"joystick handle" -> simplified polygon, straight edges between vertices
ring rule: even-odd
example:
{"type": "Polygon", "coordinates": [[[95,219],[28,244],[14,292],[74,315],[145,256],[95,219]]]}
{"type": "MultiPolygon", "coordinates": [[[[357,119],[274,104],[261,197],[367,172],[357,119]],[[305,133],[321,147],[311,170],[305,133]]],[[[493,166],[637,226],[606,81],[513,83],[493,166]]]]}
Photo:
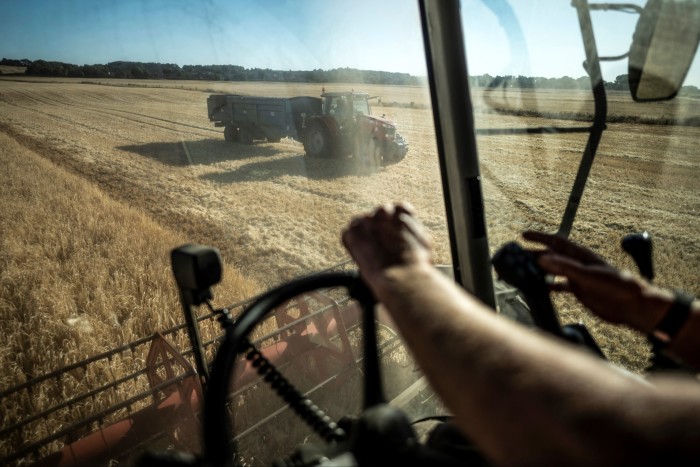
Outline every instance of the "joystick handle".
{"type": "Polygon", "coordinates": [[[647,231],[630,234],[624,237],[621,242],[622,248],[632,257],[636,264],[641,275],[650,281],[654,279],[653,260],[653,248],[651,236],[647,231]]]}

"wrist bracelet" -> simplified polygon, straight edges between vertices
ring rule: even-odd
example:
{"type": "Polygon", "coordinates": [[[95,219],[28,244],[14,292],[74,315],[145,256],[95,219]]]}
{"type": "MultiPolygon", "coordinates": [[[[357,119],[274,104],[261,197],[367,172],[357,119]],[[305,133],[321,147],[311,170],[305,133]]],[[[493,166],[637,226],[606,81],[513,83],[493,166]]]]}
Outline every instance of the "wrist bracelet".
{"type": "Polygon", "coordinates": [[[649,340],[656,346],[660,348],[666,347],[674,338],[689,318],[694,297],[680,291],[676,291],[674,301],[669,309],[653,331],[648,336],[649,340]]]}

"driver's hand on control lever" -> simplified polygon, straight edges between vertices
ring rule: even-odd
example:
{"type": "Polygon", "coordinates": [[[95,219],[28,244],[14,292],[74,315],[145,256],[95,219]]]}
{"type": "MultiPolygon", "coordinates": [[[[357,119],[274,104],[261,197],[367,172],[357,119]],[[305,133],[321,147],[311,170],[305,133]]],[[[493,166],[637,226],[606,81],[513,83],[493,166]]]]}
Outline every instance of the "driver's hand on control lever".
{"type": "Polygon", "coordinates": [[[560,236],[527,230],[522,236],[527,240],[542,244],[548,248],[538,253],[538,263],[547,273],[566,278],[565,282],[556,282],[551,285],[551,290],[570,292],[589,309],[601,318],[613,323],[628,325],[642,332],[649,333],[660,320],[673,300],[673,293],[659,288],[640,278],[635,277],[629,272],[616,269],[590,250],[560,236]]]}
{"type": "MultiPolygon", "coordinates": [[[[547,247],[544,251],[537,252],[539,264],[547,273],[565,278],[565,282],[556,282],[551,285],[551,290],[570,292],[589,309],[603,319],[616,324],[625,324],[646,334],[651,333],[664,318],[674,304],[675,296],[672,292],[654,285],[625,271],[620,271],[586,248],[560,236],[527,230],[522,236],[527,240],[541,244],[547,247]]],[[[668,347],[671,352],[683,359],[685,363],[695,368],[700,368],[700,344],[697,338],[700,333],[700,305],[697,300],[692,305],[689,317],[668,347]]]]}

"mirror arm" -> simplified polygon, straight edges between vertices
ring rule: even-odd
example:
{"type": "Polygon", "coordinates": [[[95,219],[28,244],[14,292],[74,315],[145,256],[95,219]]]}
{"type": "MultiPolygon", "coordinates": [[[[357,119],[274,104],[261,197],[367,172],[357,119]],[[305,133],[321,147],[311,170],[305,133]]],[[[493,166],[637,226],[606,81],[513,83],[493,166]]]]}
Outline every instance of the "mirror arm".
{"type": "MultiPolygon", "coordinates": [[[[614,11],[633,14],[641,14],[644,8],[635,4],[623,3],[625,4],[603,3],[596,4],[594,3],[589,3],[588,6],[589,10],[610,11],[614,11]]],[[[614,56],[599,57],[599,61],[617,61],[625,59],[629,56],[629,50],[625,53],[620,55],[614,56]]]]}
{"type": "Polygon", "coordinates": [[[627,58],[629,55],[629,51],[621,55],[615,56],[598,57],[600,61],[618,61],[627,58]]]}
{"type": "Polygon", "coordinates": [[[586,56],[584,67],[590,78],[594,100],[594,117],[589,136],[565,210],[562,220],[557,233],[567,238],[570,233],[596,153],[603,132],[606,128],[607,110],[607,99],[592,24],[589,7],[587,0],[573,0],[572,4],[577,10],[586,56]]]}
{"type": "MultiPolygon", "coordinates": [[[[588,3],[588,10],[609,11],[614,11],[632,14],[641,14],[644,8],[636,4],[624,3],[619,4],[611,3],[588,3]]],[[[617,56],[599,57],[599,61],[616,61],[624,59],[629,56],[629,50],[625,53],[617,56]]]]}
{"type": "Polygon", "coordinates": [[[626,3],[622,4],[608,3],[601,3],[597,4],[593,3],[588,3],[589,10],[616,11],[633,14],[639,14],[643,11],[643,7],[635,4],[626,3]]]}

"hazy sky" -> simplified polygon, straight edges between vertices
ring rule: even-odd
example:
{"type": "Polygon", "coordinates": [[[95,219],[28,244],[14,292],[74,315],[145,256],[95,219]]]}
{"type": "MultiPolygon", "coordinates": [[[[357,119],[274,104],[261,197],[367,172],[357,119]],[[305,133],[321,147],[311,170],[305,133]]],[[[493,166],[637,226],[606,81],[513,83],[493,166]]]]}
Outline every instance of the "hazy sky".
{"type": "MultiPolygon", "coordinates": [[[[0,0],[0,57],[41,59],[80,64],[106,63],[119,60],[187,64],[236,64],[247,68],[304,69],[347,67],[426,74],[417,3],[413,0],[200,0],[0,0]]],[[[576,13],[569,0],[510,0],[519,22],[505,26],[491,9],[503,0],[462,0],[462,18],[467,42],[469,67],[472,74],[504,74],[558,77],[566,75],[576,77],[583,76],[583,51],[576,13]],[[527,42],[516,41],[519,29],[527,42]]],[[[611,12],[593,12],[593,19],[601,55],[618,55],[628,50],[637,16],[611,12]]],[[[626,62],[604,67],[604,80],[614,80],[615,76],[626,72],[626,62]]],[[[700,64],[695,63],[686,83],[700,85],[700,64]]]]}

